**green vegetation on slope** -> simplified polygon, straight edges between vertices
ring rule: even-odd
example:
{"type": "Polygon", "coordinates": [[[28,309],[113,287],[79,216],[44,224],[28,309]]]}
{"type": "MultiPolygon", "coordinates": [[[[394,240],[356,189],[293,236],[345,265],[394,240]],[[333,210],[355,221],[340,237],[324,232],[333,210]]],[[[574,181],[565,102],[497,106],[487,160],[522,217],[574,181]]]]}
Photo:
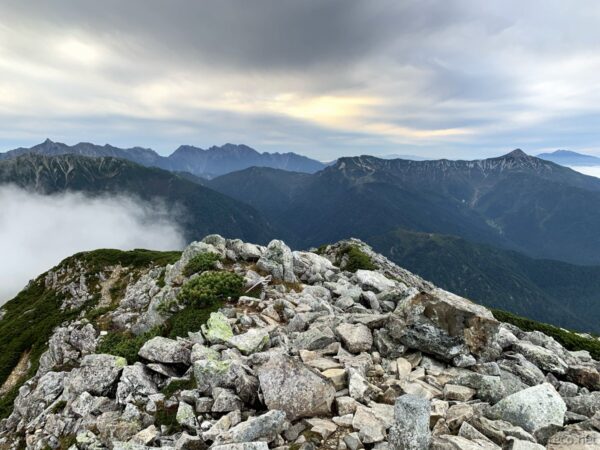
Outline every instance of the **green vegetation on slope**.
{"type": "Polygon", "coordinates": [[[201,253],[196,256],[189,261],[183,270],[183,274],[188,277],[196,273],[199,273],[210,270],[215,268],[216,263],[220,258],[218,254],[208,252],[210,253],[201,253]]]}
{"type": "Polygon", "coordinates": [[[539,331],[547,335],[552,337],[567,349],[572,351],[587,350],[594,359],[600,360],[600,341],[593,338],[588,338],[575,333],[549,324],[537,322],[530,319],[527,319],[505,311],[493,309],[493,314],[497,320],[515,325],[524,331],[539,331]]]}
{"type": "MultiPolygon", "coordinates": [[[[8,416],[12,410],[12,406],[18,392],[18,388],[38,370],[40,358],[47,348],[47,343],[55,328],[63,323],[79,317],[82,312],[86,311],[88,320],[96,320],[104,311],[95,310],[99,296],[98,292],[92,292],[93,296],[84,306],[75,309],[61,308],[65,299],[64,295],[59,293],[45,285],[46,272],[39,277],[3,306],[4,316],[0,321],[0,386],[7,380],[22,357],[28,353],[30,367],[26,375],[21,377],[13,388],[0,398],[0,418],[8,416]]],[[[54,270],[61,268],[73,268],[82,263],[88,273],[97,273],[105,267],[119,264],[133,269],[167,264],[175,261],[179,258],[180,252],[161,252],[142,250],[123,251],[102,249],[78,254],[70,257],[61,262],[54,270]]],[[[93,288],[91,280],[87,283],[93,288]]]]}
{"type": "Polygon", "coordinates": [[[472,243],[458,237],[428,233],[420,233],[399,229],[367,240],[376,249],[400,265],[443,288],[487,306],[501,309],[536,320],[586,332],[600,332],[600,266],[579,266],[557,261],[534,259],[513,251],[504,250],[481,244],[472,243]]]}
{"type": "Polygon", "coordinates": [[[243,284],[243,277],[231,272],[203,272],[203,273],[187,282],[182,288],[178,295],[178,299],[182,304],[194,306],[200,308],[211,306],[228,298],[237,298],[242,294],[243,284]]]}

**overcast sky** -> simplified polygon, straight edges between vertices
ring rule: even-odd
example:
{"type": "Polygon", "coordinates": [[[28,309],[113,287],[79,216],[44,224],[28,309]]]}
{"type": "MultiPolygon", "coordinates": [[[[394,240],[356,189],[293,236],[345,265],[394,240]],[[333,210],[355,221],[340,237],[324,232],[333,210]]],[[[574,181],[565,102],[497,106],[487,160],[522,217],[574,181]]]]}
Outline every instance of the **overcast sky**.
{"type": "Polygon", "coordinates": [[[495,155],[520,147],[529,153],[565,148],[600,154],[600,2],[593,0],[562,1],[346,0],[204,0],[76,0],[1,0],[0,5],[0,150],[32,145],[47,138],[72,144],[83,140],[125,146],[141,145],[168,154],[181,144],[204,146],[241,142],[263,151],[294,151],[324,160],[352,154],[410,154],[423,156],[472,158],[495,155]]]}

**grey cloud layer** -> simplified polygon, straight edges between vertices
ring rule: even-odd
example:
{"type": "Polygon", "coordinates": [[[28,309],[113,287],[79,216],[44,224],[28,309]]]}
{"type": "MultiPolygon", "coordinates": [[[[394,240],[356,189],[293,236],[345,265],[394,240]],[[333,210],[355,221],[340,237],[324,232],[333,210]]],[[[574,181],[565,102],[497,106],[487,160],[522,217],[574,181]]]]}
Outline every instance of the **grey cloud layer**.
{"type": "Polygon", "coordinates": [[[26,285],[29,280],[52,267],[66,257],[80,251],[101,248],[116,248],[123,249],[146,248],[161,250],[175,250],[183,247],[184,241],[178,226],[171,221],[169,213],[164,207],[146,204],[128,197],[97,197],[91,198],[75,193],[51,196],[44,196],[3,184],[0,188],[0,247],[2,254],[0,261],[0,271],[2,278],[0,285],[0,305],[11,298],[26,285]]]}
{"type": "Polygon", "coordinates": [[[305,0],[211,1],[109,0],[104,2],[55,0],[26,2],[5,0],[0,7],[0,56],[5,55],[9,70],[1,66],[0,91],[15,90],[13,103],[0,97],[0,139],[6,147],[31,144],[46,136],[69,142],[86,140],[155,147],[165,152],[182,143],[209,145],[228,141],[243,142],[265,150],[291,150],[326,159],[344,154],[397,152],[407,147],[411,152],[439,156],[484,156],[519,146],[531,151],[559,146],[595,150],[599,136],[595,125],[600,103],[600,59],[598,55],[600,7],[594,0],[571,3],[554,0],[515,1],[437,0],[401,1],[305,0]],[[86,44],[67,48],[83,61],[62,60],[54,54],[53,45],[69,39],[86,44]],[[98,63],[86,60],[86,45],[98,46],[98,63]],[[22,92],[36,92],[38,106],[22,92]]]}

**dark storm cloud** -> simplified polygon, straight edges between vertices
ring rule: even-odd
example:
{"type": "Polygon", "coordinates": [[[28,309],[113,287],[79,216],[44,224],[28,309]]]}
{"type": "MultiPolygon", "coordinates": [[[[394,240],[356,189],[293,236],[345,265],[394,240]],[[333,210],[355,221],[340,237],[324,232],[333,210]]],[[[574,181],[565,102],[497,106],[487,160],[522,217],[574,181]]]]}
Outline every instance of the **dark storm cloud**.
{"type": "Polygon", "coordinates": [[[594,121],[600,105],[599,59],[596,55],[600,6],[594,1],[577,2],[577,7],[562,1],[390,0],[363,1],[347,0],[226,0],[210,1],[180,0],[34,1],[4,0],[0,5],[0,140],[6,149],[14,144],[28,145],[45,136],[68,141],[86,140],[153,146],[166,153],[181,143],[208,145],[231,141],[244,142],[265,150],[292,150],[329,159],[341,154],[410,152],[452,156],[479,155],[531,143],[544,148],[569,139],[579,148],[594,148],[594,121]],[[560,128],[545,129],[560,122],[560,128]]]}

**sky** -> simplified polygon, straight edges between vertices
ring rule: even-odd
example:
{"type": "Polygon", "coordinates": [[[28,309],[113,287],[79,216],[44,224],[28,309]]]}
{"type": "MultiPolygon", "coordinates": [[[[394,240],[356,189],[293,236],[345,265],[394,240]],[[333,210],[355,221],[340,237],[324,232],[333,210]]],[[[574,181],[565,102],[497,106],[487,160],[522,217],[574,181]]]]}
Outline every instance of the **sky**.
{"type": "Polygon", "coordinates": [[[408,154],[426,157],[473,158],[495,156],[519,147],[531,154],[562,148],[600,155],[600,26],[600,2],[593,0],[562,1],[548,0],[363,0],[204,0],[93,0],[1,0],[0,5],[0,151],[41,142],[46,138],[71,144],[83,141],[121,146],[144,146],[167,155],[183,143],[205,147],[227,143],[244,143],[262,151],[292,151],[323,160],[358,154],[408,154]]]}

